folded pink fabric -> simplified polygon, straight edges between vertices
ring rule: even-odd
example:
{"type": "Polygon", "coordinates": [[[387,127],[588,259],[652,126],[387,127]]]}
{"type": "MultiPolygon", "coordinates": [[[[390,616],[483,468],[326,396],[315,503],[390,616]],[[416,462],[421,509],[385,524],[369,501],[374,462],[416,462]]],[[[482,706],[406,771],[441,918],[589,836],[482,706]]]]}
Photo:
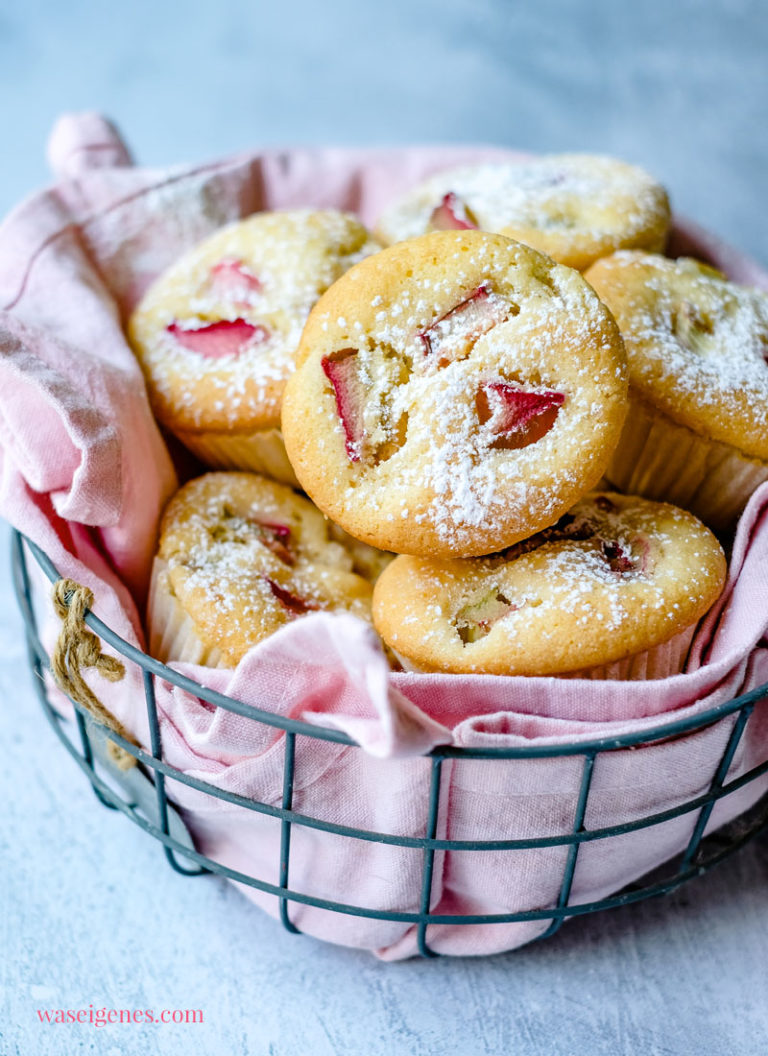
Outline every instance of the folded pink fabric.
{"type": "MultiPolygon", "coordinates": [[[[174,257],[222,224],[259,209],[314,205],[355,209],[369,223],[388,200],[439,167],[510,154],[485,148],[264,151],[194,168],[137,169],[112,125],[96,114],[63,117],[54,130],[48,149],[57,184],[19,206],[0,230],[0,513],[49,553],[60,572],[93,588],[96,613],[131,643],[144,643],[140,620],[160,510],[177,483],[171,461],[149,409],[141,373],[124,339],[122,323],[147,285],[174,257]]],[[[699,630],[686,674],[655,683],[608,683],[536,678],[391,674],[373,631],[349,615],[313,614],[290,625],[250,651],[233,673],[180,665],[178,669],[203,684],[260,708],[346,731],[362,748],[297,736],[294,809],[322,820],[403,836],[424,836],[431,764],[423,755],[440,743],[468,747],[542,745],[617,736],[696,714],[768,679],[768,649],[762,646],[768,615],[768,485],[756,492],[739,526],[726,593],[699,630]]],[[[494,840],[561,835],[571,831],[584,760],[581,756],[536,760],[448,760],[443,764],[438,838],[494,840]]],[[[213,707],[160,680],[157,687],[164,755],[179,770],[227,790],[277,806],[281,802],[285,743],[280,731],[213,707]]],[[[588,829],[613,825],[674,806],[707,790],[734,721],[730,719],[689,735],[641,748],[601,754],[595,766],[585,823],[588,829]]],[[[423,852],[293,826],[289,884],[309,895],[389,913],[420,910],[423,852]]],[[[551,907],[557,900],[567,848],[437,853],[430,906],[437,913],[504,913],[551,907]]],[[[279,882],[280,823],[172,781],[168,783],[203,853],[272,885],[279,882]]],[[[695,824],[695,811],[649,829],[584,844],[578,858],[570,904],[588,902],[624,886],[686,846],[695,824]]],[[[331,912],[311,905],[290,905],[290,917],[300,929],[330,941],[373,949],[388,960],[410,956],[418,949],[413,925],[331,912]]],[[[430,925],[427,940],[440,953],[481,954],[516,947],[546,930],[547,920],[503,925],[430,925]]],[[[691,224],[677,224],[677,248],[707,257],[740,281],[768,287],[767,273],[691,224]]],[[[130,668],[121,684],[92,683],[96,692],[143,744],[149,739],[140,673],[130,668]]],[[[731,779],[768,757],[767,709],[757,707],[731,765],[731,779]]],[[[718,802],[709,829],[741,813],[766,790],[766,777],[718,802]]],[[[278,913],[277,898],[243,887],[268,912],[278,913]]]]}

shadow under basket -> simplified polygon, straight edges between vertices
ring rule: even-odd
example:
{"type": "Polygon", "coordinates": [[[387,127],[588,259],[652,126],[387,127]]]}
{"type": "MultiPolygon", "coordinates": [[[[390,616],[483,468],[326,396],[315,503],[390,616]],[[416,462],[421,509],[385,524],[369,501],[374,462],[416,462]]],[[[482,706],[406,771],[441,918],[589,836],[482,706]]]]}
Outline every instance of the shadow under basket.
{"type": "Polygon", "coordinates": [[[89,611],[85,623],[129,663],[141,668],[150,733],[150,751],[139,748],[97,722],[85,708],[73,701],[75,722],[62,717],[50,702],[45,675],[51,659],[41,641],[32,598],[28,561],[29,553],[52,582],[60,578],[49,557],[17,532],[11,540],[14,589],[24,620],[34,684],[44,712],[63,745],[88,778],[98,799],[107,807],[118,810],[162,845],[168,864],[185,877],[218,874],[278,898],[281,922],[289,932],[299,931],[291,919],[291,908],[299,903],[339,914],[408,924],[416,927],[418,951],[425,957],[437,956],[426,940],[429,925],[502,924],[527,921],[552,921],[538,938],[550,937],[565,920],[668,893],[733,853],[768,827],[768,792],[736,819],[704,836],[716,803],[768,773],[768,760],[729,781],[728,772],[751,716],[766,707],[768,683],[691,718],[666,722],[640,733],[596,740],[501,749],[440,746],[431,752],[429,791],[423,806],[424,836],[410,837],[337,824],[292,810],[297,738],[315,738],[361,749],[342,732],[271,714],[207,689],[131,646],[89,611]],[[572,826],[570,833],[525,839],[437,839],[442,765],[448,759],[532,761],[565,756],[581,758],[581,781],[573,797],[572,826]],[[154,684],[156,676],[213,705],[285,732],[282,799],[279,807],[230,793],[180,771],[164,762],[154,684]],[[605,828],[586,828],[593,770],[599,758],[622,749],[641,748],[723,723],[730,723],[724,751],[704,793],[663,811],[605,828]],[[420,911],[384,910],[329,900],[290,888],[291,834],[299,826],[348,838],[415,850],[422,857],[420,911]],[[560,846],[564,851],[564,866],[558,875],[559,893],[555,903],[519,912],[454,915],[430,912],[435,855],[439,852],[514,852],[560,846]],[[278,885],[239,872],[198,852],[179,811],[166,795],[166,779],[177,781],[210,796],[272,818],[280,825],[278,885]],[[619,892],[596,901],[569,905],[579,850],[587,841],[612,841],[641,829],[660,825],[682,815],[691,815],[693,831],[685,850],[619,892]],[[138,764],[125,772],[113,766],[107,746],[111,740],[136,759],[138,764]]]}

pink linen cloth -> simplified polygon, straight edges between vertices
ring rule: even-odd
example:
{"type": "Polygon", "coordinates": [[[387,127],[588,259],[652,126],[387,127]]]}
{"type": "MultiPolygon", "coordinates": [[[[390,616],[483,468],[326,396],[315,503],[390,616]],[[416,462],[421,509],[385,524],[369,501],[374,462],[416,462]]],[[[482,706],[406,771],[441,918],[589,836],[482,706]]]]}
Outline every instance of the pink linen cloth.
{"type": "MultiPolygon", "coordinates": [[[[388,201],[428,173],[459,163],[514,154],[485,148],[265,151],[190,168],[138,170],[113,127],[96,114],[63,117],[52,134],[48,152],[58,182],[18,207],[0,228],[0,513],[47,552],[61,573],[93,588],[96,613],[131,644],[144,645],[141,619],[159,514],[177,483],[170,458],[149,409],[141,373],[124,338],[122,324],[151,280],[184,250],[223,224],[264,208],[332,206],[354,210],[369,224],[388,201]]],[[[233,673],[178,664],[178,669],[203,684],[260,708],[345,730],[362,748],[297,736],[293,809],[323,820],[410,837],[425,834],[430,766],[423,754],[439,743],[470,747],[543,745],[616,736],[691,716],[768,680],[768,484],[755,494],[739,525],[726,592],[697,634],[686,673],[659,682],[617,683],[535,678],[392,674],[371,629],[348,615],[314,614],[293,623],[250,651],[233,673]]],[[[536,760],[448,760],[443,764],[438,839],[510,839],[567,834],[572,828],[584,758],[578,756],[536,760]]],[[[164,757],[182,772],[268,804],[281,803],[285,741],[280,731],[226,712],[158,679],[157,689],[164,757]]],[[[707,791],[733,723],[731,718],[689,735],[644,747],[601,754],[595,765],[585,824],[588,829],[614,825],[674,806],[707,791]]],[[[423,852],[355,839],[294,825],[288,885],[309,895],[386,912],[416,912],[420,909],[423,852]]],[[[551,907],[557,901],[567,847],[437,853],[430,908],[436,913],[504,913],[551,907]]],[[[280,822],[171,781],[170,788],[202,853],[275,886],[279,881],[280,822]]],[[[570,904],[589,902],[620,888],[686,847],[697,818],[694,811],[662,824],[580,847],[570,904]]],[[[330,941],[372,949],[389,960],[416,953],[415,927],[291,903],[290,917],[301,930],[330,941]]],[[[439,953],[482,954],[513,948],[545,931],[548,920],[500,925],[429,925],[427,941],[439,953]]],[[[768,288],[768,273],[687,222],[676,226],[676,249],[704,255],[738,280],[768,288]]],[[[131,667],[118,684],[90,680],[96,693],[144,745],[149,739],[140,672],[131,667]]],[[[768,710],[758,705],[728,771],[731,780],[768,758],[768,710]]],[[[748,808],[768,787],[766,776],[718,801],[708,831],[748,808]]],[[[244,886],[244,892],[276,915],[277,898],[244,886]]]]}

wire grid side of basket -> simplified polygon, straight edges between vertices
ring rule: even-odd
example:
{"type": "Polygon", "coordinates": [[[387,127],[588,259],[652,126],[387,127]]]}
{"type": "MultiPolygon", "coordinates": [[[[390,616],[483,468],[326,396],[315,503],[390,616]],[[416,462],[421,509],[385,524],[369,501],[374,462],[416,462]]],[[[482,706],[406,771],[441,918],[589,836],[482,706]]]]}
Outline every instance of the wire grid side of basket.
{"type": "Polygon", "coordinates": [[[404,836],[334,823],[293,810],[297,737],[309,737],[358,747],[346,734],[263,711],[203,687],[127,643],[90,612],[86,624],[123,657],[141,669],[150,734],[149,752],[110,731],[109,737],[140,762],[134,781],[145,781],[155,805],[151,810],[146,796],[127,795],[106,778],[94,756],[94,740],[104,733],[80,705],[73,701],[79,749],[65,731],[65,723],[49,701],[45,678],[50,659],[39,637],[26,562],[25,545],[50,579],[57,579],[57,570],[43,552],[14,532],[12,554],[15,590],[24,619],[36,690],[47,717],[105,805],[118,809],[162,844],[170,866],[183,875],[217,874],[276,897],[283,926],[294,933],[299,930],[290,918],[290,904],[303,904],[336,913],[415,925],[419,952],[426,957],[435,955],[427,941],[427,927],[437,924],[470,925],[542,921],[542,939],[554,933],[566,917],[579,916],[666,893],[725,858],[768,826],[768,795],[723,832],[703,837],[716,803],[768,773],[768,759],[730,781],[726,778],[751,716],[768,697],[767,684],[688,719],[667,722],[644,732],[586,742],[512,748],[461,748],[443,745],[430,752],[430,775],[423,836],[404,836]],[[570,833],[514,839],[438,839],[442,765],[447,758],[489,760],[551,758],[581,756],[581,773],[570,833]],[[283,784],[280,807],[224,790],[172,767],[164,760],[154,681],[158,676],[209,703],[284,732],[283,784]],[[723,752],[705,792],[674,807],[619,824],[591,829],[584,827],[595,764],[603,753],[653,744],[723,722],[731,722],[723,752]],[[290,888],[291,835],[296,825],[353,839],[416,849],[422,856],[419,910],[377,909],[324,898],[290,888]],[[430,912],[436,852],[518,851],[549,847],[564,848],[564,865],[555,904],[522,911],[502,913],[451,914],[430,912]],[[215,798],[278,820],[280,827],[280,855],[277,885],[238,871],[197,851],[165,789],[168,778],[215,798]],[[697,815],[685,851],[649,876],[606,898],[580,904],[569,904],[579,850],[587,842],[609,839],[658,825],[686,814],[697,815]]]}

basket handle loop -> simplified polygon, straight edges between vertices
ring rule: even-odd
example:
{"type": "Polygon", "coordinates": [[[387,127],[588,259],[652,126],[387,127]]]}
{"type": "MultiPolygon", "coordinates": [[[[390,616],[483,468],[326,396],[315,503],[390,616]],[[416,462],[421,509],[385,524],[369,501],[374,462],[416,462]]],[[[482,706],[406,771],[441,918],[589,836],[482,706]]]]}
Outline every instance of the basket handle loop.
{"type": "MultiPolygon", "coordinates": [[[[62,627],[51,658],[51,668],[54,679],[59,688],[75,701],[85,707],[97,722],[135,744],[131,735],[102,703],[89,687],[81,672],[82,668],[93,667],[110,682],[120,681],[125,676],[125,666],[120,660],[102,653],[100,639],[85,625],[84,618],[87,610],[92,607],[94,600],[93,591],[71,579],[61,578],[54,585],[52,594],[55,611],[62,621],[62,627]]],[[[112,741],[108,741],[108,748],[111,759],[119,769],[126,770],[136,764],[136,758],[112,741]]]]}

